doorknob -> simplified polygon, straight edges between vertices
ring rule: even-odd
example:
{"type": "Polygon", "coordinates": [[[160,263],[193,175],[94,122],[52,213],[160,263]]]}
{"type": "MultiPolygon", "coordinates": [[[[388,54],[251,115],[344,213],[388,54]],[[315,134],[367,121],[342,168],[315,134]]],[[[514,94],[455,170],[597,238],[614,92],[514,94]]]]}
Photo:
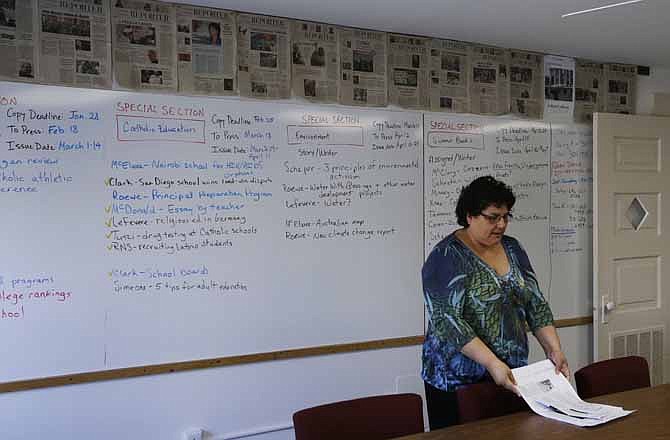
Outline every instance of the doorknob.
{"type": "Polygon", "coordinates": [[[610,301],[608,296],[601,296],[601,324],[608,324],[608,312],[612,311],[616,308],[616,304],[614,302],[610,301]]]}

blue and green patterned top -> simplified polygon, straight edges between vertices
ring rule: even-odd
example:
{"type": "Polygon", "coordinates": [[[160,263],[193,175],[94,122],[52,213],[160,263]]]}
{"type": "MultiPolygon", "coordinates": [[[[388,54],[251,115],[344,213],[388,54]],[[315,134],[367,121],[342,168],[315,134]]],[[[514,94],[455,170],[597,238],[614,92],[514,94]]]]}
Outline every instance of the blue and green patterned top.
{"type": "Polygon", "coordinates": [[[502,243],[510,264],[510,271],[502,277],[452,233],[435,246],[423,266],[422,273],[424,296],[429,315],[429,321],[423,348],[422,378],[434,387],[447,391],[453,391],[459,386],[489,379],[486,369],[460,352],[462,347],[478,336],[493,352],[496,356],[512,368],[526,365],[528,357],[528,340],[525,325],[526,321],[532,331],[553,324],[553,315],[539,288],[537,280],[527,255],[517,240],[508,236],[503,236],[502,243]]]}

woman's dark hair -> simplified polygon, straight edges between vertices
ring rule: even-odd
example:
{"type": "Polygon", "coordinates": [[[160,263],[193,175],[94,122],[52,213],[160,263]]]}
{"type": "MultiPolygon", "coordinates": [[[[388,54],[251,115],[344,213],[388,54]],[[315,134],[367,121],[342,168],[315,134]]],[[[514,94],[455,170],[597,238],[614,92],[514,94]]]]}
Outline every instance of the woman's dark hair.
{"type": "Polygon", "coordinates": [[[217,33],[217,35],[220,34],[220,26],[219,24],[214,22],[210,22],[208,26],[209,31],[215,30],[217,33]]]}
{"type": "Polygon", "coordinates": [[[503,182],[495,179],[491,176],[484,176],[476,179],[466,186],[462,188],[456,207],[456,212],[458,224],[466,228],[468,227],[467,217],[480,215],[484,209],[492,205],[499,207],[506,207],[509,211],[513,208],[516,198],[510,187],[503,182]]]}

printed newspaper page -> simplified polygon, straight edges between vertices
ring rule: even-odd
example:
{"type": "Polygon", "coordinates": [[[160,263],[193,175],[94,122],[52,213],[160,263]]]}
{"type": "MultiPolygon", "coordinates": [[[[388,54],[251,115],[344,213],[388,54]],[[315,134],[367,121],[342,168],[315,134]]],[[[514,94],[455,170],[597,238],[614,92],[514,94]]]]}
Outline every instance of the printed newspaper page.
{"type": "Polygon", "coordinates": [[[339,57],[338,47],[339,29],[334,26],[325,24],[301,21],[292,21],[290,25],[291,29],[291,42],[292,88],[294,96],[301,97],[316,102],[336,102],[338,97],[339,57]]]}
{"type": "Polygon", "coordinates": [[[13,80],[34,81],[37,76],[36,58],[37,54],[36,41],[36,13],[37,9],[36,0],[0,0],[0,78],[13,80]]]}
{"type": "Polygon", "coordinates": [[[261,15],[242,14],[238,15],[238,62],[239,66],[238,77],[239,91],[242,96],[261,98],[290,98],[290,88],[289,20],[282,18],[261,15]]]}
{"type": "Polygon", "coordinates": [[[593,113],[603,111],[604,105],[604,101],[602,91],[604,87],[604,65],[601,63],[583,60],[577,60],[576,64],[575,111],[574,121],[580,123],[592,123],[593,119],[593,113]]]}
{"type": "Polygon", "coordinates": [[[512,372],[517,383],[517,388],[521,396],[535,413],[544,417],[578,426],[596,426],[628,415],[635,411],[625,410],[621,407],[602,404],[589,403],[584,401],[579,397],[565,377],[560,373],[556,373],[554,364],[549,360],[545,360],[522,367],[513,369],[512,372]]]}
{"type": "Polygon", "coordinates": [[[112,80],[109,4],[109,0],[39,0],[39,14],[41,23],[40,44],[40,75],[43,82],[72,86],[95,88],[111,88],[112,80]]]}
{"type": "Polygon", "coordinates": [[[510,87],[511,113],[520,116],[536,119],[541,119],[544,107],[543,80],[543,55],[536,53],[520,51],[510,51],[510,87]]]}
{"type": "Polygon", "coordinates": [[[340,31],[340,57],[341,65],[340,92],[340,103],[346,105],[383,106],[387,105],[387,78],[386,74],[387,56],[387,40],[386,33],[374,31],[345,28],[340,31]]]}
{"type": "Polygon", "coordinates": [[[570,122],[573,120],[575,88],[574,86],[575,72],[575,60],[572,58],[549,55],[544,55],[544,77],[545,99],[544,118],[556,121],[570,122]]]}
{"type": "Polygon", "coordinates": [[[634,93],[637,70],[636,66],[623,64],[605,64],[606,94],[604,111],[611,113],[634,114],[634,93]]]}
{"type": "Polygon", "coordinates": [[[430,109],[434,111],[444,111],[458,113],[466,113],[470,111],[469,107],[470,103],[469,97],[468,76],[470,61],[469,55],[470,47],[468,43],[452,40],[432,39],[431,47],[430,88],[430,109]]]}
{"type": "Polygon", "coordinates": [[[429,109],[429,75],[430,57],[429,53],[431,40],[427,38],[394,34],[389,34],[388,54],[389,82],[388,99],[390,104],[394,104],[402,107],[418,109],[429,109]]]}
{"type": "Polygon", "coordinates": [[[236,60],[237,55],[235,14],[230,11],[186,5],[176,5],[178,75],[180,91],[192,94],[217,95],[228,95],[236,93],[235,75],[237,67],[236,60]]]}
{"type": "Polygon", "coordinates": [[[489,46],[473,45],[471,52],[470,89],[470,111],[475,114],[492,115],[499,115],[508,113],[510,108],[509,97],[509,80],[508,76],[509,62],[509,52],[505,49],[489,46]]]}
{"type": "Polygon", "coordinates": [[[175,42],[175,9],[173,5],[155,1],[141,0],[112,0],[112,22],[114,77],[117,84],[123,88],[153,91],[177,91],[177,82],[175,42]]]}

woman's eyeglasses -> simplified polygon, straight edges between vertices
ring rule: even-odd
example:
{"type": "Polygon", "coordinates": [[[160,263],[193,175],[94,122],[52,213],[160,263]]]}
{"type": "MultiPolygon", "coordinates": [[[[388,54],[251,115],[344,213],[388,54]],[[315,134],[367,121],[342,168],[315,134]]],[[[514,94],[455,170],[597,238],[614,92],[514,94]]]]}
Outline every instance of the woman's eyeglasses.
{"type": "Polygon", "coordinates": [[[481,216],[488,220],[488,222],[492,225],[497,224],[502,218],[506,224],[512,221],[513,217],[512,213],[509,212],[505,214],[492,214],[480,213],[481,216]]]}

